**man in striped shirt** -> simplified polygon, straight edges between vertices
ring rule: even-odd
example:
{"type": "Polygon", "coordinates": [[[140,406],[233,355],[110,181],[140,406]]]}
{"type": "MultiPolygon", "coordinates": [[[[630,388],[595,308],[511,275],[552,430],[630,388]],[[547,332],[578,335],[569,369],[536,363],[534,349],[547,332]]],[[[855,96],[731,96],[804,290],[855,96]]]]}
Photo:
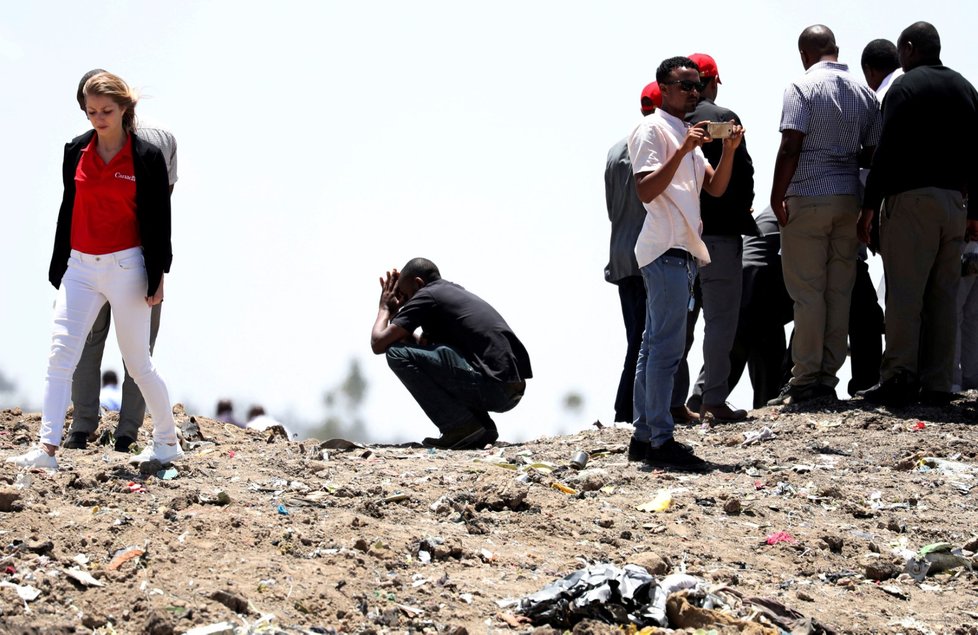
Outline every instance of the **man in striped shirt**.
{"type": "Polygon", "coordinates": [[[799,51],[806,75],[789,85],[784,95],[781,123],[782,140],[776,160],[770,203],[782,227],[782,262],[786,286],[794,304],[793,369],[790,381],[769,405],[786,405],[835,395],[836,374],[846,358],[850,297],[856,274],[857,237],[856,222],[860,208],[859,165],[868,164],[880,134],[880,112],[875,94],[849,73],[847,65],[838,62],[838,50],[833,32],[822,24],[806,28],[799,37],[799,51]]]}

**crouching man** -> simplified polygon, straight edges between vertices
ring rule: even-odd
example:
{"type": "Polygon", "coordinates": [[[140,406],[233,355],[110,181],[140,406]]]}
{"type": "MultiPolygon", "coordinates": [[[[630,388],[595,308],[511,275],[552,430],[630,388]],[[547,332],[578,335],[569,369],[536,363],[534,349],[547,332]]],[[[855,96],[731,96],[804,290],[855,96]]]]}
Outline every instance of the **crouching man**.
{"type": "Polygon", "coordinates": [[[386,354],[388,364],[442,434],[439,438],[423,438],[423,445],[445,449],[474,449],[495,442],[499,435],[489,412],[505,412],[516,406],[524,394],[526,382],[532,375],[529,357],[524,347],[498,312],[485,301],[458,285],[442,279],[436,264],[424,258],[413,258],[399,272],[395,269],[379,280],[382,288],[377,318],[371,333],[371,348],[375,354],[386,354]]]}

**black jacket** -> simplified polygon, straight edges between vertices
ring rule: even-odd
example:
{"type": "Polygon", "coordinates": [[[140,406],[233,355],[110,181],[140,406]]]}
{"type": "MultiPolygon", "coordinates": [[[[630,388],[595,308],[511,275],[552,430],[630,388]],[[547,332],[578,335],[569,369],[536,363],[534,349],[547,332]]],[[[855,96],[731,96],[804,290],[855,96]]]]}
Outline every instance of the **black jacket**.
{"type": "MultiPolygon", "coordinates": [[[[136,178],[136,213],[148,279],[147,295],[151,297],[155,293],[164,272],[169,272],[172,259],[171,236],[171,213],[168,178],[165,161],[161,152],[157,147],[131,134],[134,174],[136,178]]],[[[49,280],[57,289],[67,268],[71,249],[70,239],[75,191],[75,173],[83,151],[91,141],[96,131],[92,130],[66,143],[63,165],[64,194],[59,213],[52,257],[49,269],[49,280]]]]}
{"type": "MultiPolygon", "coordinates": [[[[732,172],[728,188],[722,197],[714,197],[704,191],[701,194],[701,216],[703,223],[703,235],[738,236],[742,235],[755,236],[759,234],[751,213],[754,194],[754,168],[746,146],[746,140],[742,140],[734,155],[732,172]]],[[[737,124],[741,123],[740,119],[733,111],[719,106],[707,99],[702,99],[694,111],[685,118],[690,125],[706,120],[717,122],[724,122],[734,119],[737,124]]],[[[702,151],[714,169],[718,165],[723,149],[721,140],[716,140],[702,146],[702,151]]]]}

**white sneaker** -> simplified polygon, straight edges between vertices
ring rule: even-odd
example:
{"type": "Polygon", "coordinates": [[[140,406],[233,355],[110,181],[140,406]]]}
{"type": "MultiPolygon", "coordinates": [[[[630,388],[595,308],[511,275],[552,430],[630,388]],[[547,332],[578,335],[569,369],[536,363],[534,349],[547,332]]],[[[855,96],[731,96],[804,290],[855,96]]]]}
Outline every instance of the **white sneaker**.
{"type": "Polygon", "coordinates": [[[184,454],[179,443],[171,445],[158,443],[154,441],[143,449],[140,453],[132,456],[129,460],[129,464],[139,464],[155,460],[164,465],[180,459],[184,458],[184,454]]]}
{"type": "Polygon", "coordinates": [[[43,448],[36,446],[23,454],[6,458],[5,462],[12,463],[21,467],[30,467],[43,468],[55,470],[58,469],[57,459],[53,456],[48,454],[43,448]]]}

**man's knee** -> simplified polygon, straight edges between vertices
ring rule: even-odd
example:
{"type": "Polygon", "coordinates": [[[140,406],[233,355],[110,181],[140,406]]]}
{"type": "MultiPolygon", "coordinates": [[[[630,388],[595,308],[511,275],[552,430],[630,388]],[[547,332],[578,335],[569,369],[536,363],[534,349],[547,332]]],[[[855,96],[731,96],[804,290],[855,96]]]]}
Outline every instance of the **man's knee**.
{"type": "Polygon", "coordinates": [[[387,349],[385,356],[389,367],[396,372],[404,367],[411,360],[411,347],[404,344],[394,344],[387,349]]]}

